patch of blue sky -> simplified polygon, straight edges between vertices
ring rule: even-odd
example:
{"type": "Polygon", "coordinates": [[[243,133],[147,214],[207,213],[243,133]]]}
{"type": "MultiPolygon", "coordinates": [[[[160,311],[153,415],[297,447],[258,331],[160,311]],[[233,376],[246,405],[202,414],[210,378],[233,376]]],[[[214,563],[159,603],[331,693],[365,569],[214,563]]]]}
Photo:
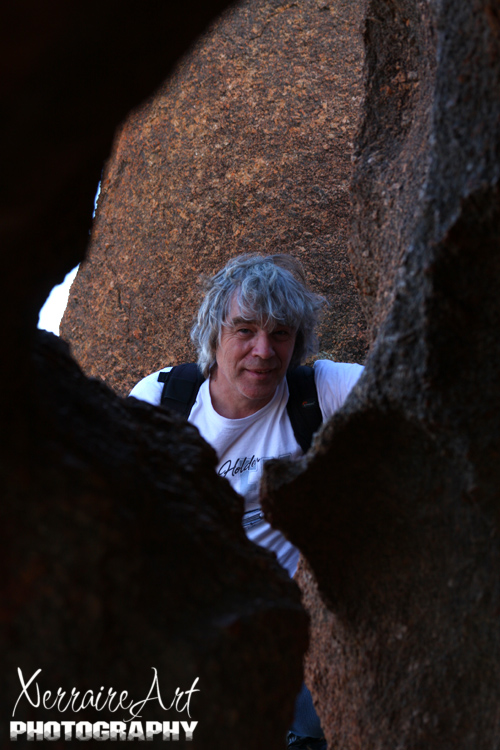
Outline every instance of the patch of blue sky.
{"type": "Polygon", "coordinates": [[[38,328],[44,329],[53,333],[59,335],[60,322],[66,309],[70,288],[73,281],[77,273],[79,266],[75,266],[65,277],[62,283],[54,287],[48,297],[39,314],[38,328]]]}
{"type": "MultiPolygon", "coordinates": [[[[62,283],[57,285],[53,288],[46,301],[42,307],[39,314],[38,328],[46,330],[59,335],[60,322],[64,314],[67,304],[71,285],[77,273],[79,266],[75,266],[65,277],[62,283]]],[[[99,183],[94,201],[94,206],[93,217],[95,216],[101,185],[100,181],[99,183]]]]}

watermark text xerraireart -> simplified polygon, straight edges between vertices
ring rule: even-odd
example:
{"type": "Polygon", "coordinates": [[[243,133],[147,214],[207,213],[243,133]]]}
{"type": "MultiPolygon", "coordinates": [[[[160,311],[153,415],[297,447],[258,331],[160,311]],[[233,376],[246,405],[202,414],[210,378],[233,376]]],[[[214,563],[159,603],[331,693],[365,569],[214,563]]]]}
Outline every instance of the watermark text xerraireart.
{"type": "Polygon", "coordinates": [[[164,739],[178,739],[181,730],[187,739],[191,739],[198,721],[158,721],[144,722],[138,721],[147,703],[156,703],[159,709],[184,713],[191,720],[190,708],[193,694],[201,691],[196,686],[199,680],[197,676],[188,690],[182,690],[177,686],[171,702],[165,702],[160,690],[157,670],[153,668],[154,675],[151,686],[146,696],[140,700],[131,699],[127,690],[118,692],[111,687],[107,689],[101,687],[98,691],[88,690],[83,692],[73,687],[69,692],[59,687],[56,692],[49,690],[42,691],[36,679],[42,670],[38,668],[29,679],[25,680],[22,670],[18,668],[21,691],[14,706],[12,718],[16,715],[16,709],[26,702],[32,707],[64,713],[70,711],[74,713],[90,708],[100,712],[106,710],[112,713],[122,710],[121,721],[101,722],[75,721],[11,721],[10,734],[13,741],[23,734],[29,739],[91,739],[152,739],[154,735],[162,735],[164,739]]]}

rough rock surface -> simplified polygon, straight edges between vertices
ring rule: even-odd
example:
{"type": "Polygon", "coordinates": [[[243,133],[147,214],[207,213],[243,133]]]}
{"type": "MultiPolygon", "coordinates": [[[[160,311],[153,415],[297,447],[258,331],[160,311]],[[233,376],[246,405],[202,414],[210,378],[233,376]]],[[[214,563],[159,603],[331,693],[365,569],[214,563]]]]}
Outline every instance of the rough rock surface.
{"type": "Polygon", "coordinates": [[[353,265],[373,340],[385,316],[392,306],[397,285],[395,277],[401,266],[406,248],[412,244],[422,207],[424,187],[430,165],[429,141],[431,137],[437,53],[436,46],[436,30],[433,3],[417,2],[371,4],[368,12],[365,32],[367,80],[364,105],[365,113],[356,147],[357,168],[354,173],[352,189],[354,197],[354,230],[351,239],[353,265]]]}
{"type": "MultiPolygon", "coordinates": [[[[187,0],[175,11],[168,5],[131,0],[126,7],[118,0],[67,3],[62,0],[51,0],[50,9],[34,0],[21,0],[2,9],[0,57],[2,65],[2,117],[0,121],[2,182],[0,224],[3,270],[2,319],[10,321],[3,330],[4,346],[13,362],[26,361],[26,336],[35,332],[39,309],[53,286],[84,257],[91,221],[94,198],[104,162],[110,151],[115,129],[122,119],[163,81],[175,63],[211,19],[228,5],[227,0],[187,0]]],[[[18,375],[11,377],[15,368],[5,368],[1,378],[17,381],[18,375]]]]}
{"type": "MultiPolygon", "coordinates": [[[[248,542],[241,526],[242,500],[215,472],[216,454],[185,421],[135,400],[124,402],[97,381],[87,380],[65,350],[67,345],[50,334],[42,334],[31,370],[37,386],[29,403],[33,422],[22,446],[30,458],[28,465],[16,449],[2,475],[5,491],[2,495],[2,559],[10,574],[2,600],[2,706],[9,717],[22,690],[16,668],[21,667],[26,682],[38,668],[40,690],[105,688],[126,689],[135,702],[147,697],[156,667],[164,704],[169,707],[178,686],[185,692],[199,678],[191,704],[191,719],[200,722],[193,737],[201,747],[242,746],[259,749],[263,732],[278,747],[290,722],[294,694],[302,680],[301,657],[307,644],[307,618],[300,605],[299,591],[270,554],[248,542]]],[[[91,710],[74,714],[33,707],[22,697],[14,718],[19,721],[123,720],[122,716],[91,710]]],[[[141,714],[143,721],[190,720],[185,712],[163,711],[155,700],[141,714]]],[[[33,684],[29,692],[35,701],[33,684]]]]}
{"type": "MultiPolygon", "coordinates": [[[[21,689],[16,669],[20,666],[26,680],[40,668],[40,690],[114,688],[128,691],[137,701],[146,697],[156,666],[164,700],[172,699],[175,689],[188,690],[197,675],[201,692],[191,701],[200,748],[240,747],[261,749],[263,733],[278,747],[291,717],[294,693],[301,681],[301,656],[306,644],[306,623],[296,590],[269,556],[249,545],[240,528],[240,501],[213,473],[214,455],[191,429],[145,405],[123,402],[101,384],[86,380],[61,343],[35,332],[38,310],[50,287],[84,255],[96,184],[116,126],[128,110],[153,91],[208,20],[225,6],[225,2],[185,2],[173,10],[171,3],[53,2],[48,6],[22,0],[3,9],[0,51],[3,69],[1,135],[3,185],[0,216],[3,263],[1,303],[4,313],[1,421],[3,442],[0,463],[0,546],[3,571],[0,600],[1,706],[0,745],[9,748],[8,724],[21,689]]],[[[14,719],[115,719],[117,714],[71,714],[32,708],[23,697],[14,719]]],[[[165,719],[156,704],[145,711],[144,718],[165,719]]]]}
{"type": "Polygon", "coordinates": [[[475,750],[498,747],[500,691],[499,631],[500,581],[498,527],[500,368],[499,236],[500,116],[500,14],[490,2],[385,2],[371,0],[367,13],[367,100],[355,176],[357,229],[354,239],[356,273],[369,291],[379,333],[364,375],[342,412],[327,426],[304,474],[275,466],[268,480],[266,505],[269,516],[301,548],[308,562],[301,573],[305,599],[313,619],[308,674],[331,748],[356,749],[414,748],[475,750]],[[366,268],[378,271],[369,283],[366,268]]]}
{"type": "MultiPolygon", "coordinates": [[[[500,19],[496,5],[485,0],[397,3],[370,0],[367,16],[367,102],[355,178],[357,228],[354,243],[358,277],[373,300],[378,336],[362,382],[344,410],[328,425],[306,472],[287,486],[283,468],[268,479],[267,511],[303,550],[308,561],[301,571],[304,596],[313,617],[313,643],[307,669],[331,747],[346,750],[401,748],[498,748],[499,720],[498,412],[499,408],[499,227],[500,19]],[[363,269],[372,257],[386,269],[368,289],[363,269]]],[[[0,226],[4,256],[1,299],[10,317],[3,336],[7,362],[0,375],[2,432],[8,437],[1,457],[2,513],[0,528],[3,565],[0,636],[2,647],[2,717],[9,717],[17,694],[16,665],[31,673],[42,666],[51,688],[89,681],[140,690],[150,682],[140,671],[150,658],[184,686],[179,661],[218,682],[209,711],[224,711],[203,747],[262,747],[238,725],[251,716],[255,733],[271,720],[259,700],[277,673],[260,667],[244,636],[289,638],[289,627],[301,624],[294,592],[261,554],[254,554],[249,581],[245,543],[229,495],[220,495],[213,473],[206,497],[223,505],[205,503],[186,458],[207,468],[213,458],[188,430],[179,441],[176,421],[143,405],[125,405],[101,385],[85,380],[58,346],[33,347],[37,306],[49,288],[83,254],[95,182],[116,122],[162,79],[172,50],[184,49],[191,38],[188,27],[223,5],[187,3],[173,20],[169,4],[51,2],[51,14],[37,2],[11,3],[0,50],[8,70],[1,127],[4,186],[0,226]],[[184,525],[163,523],[166,514],[189,514],[190,544],[207,542],[207,568],[220,570],[213,531],[242,563],[237,570],[222,568],[207,590],[184,569],[169,577],[175,608],[158,573],[173,555],[160,532],[164,526],[175,551],[185,538],[184,525]],[[230,679],[226,666],[236,658],[245,677],[245,694],[230,679]],[[158,438],[165,437],[176,473],[168,476],[158,438]],[[238,618],[207,620],[229,608],[238,618]],[[270,600],[283,602],[284,611],[270,613],[270,600]],[[164,620],[171,622],[172,641],[165,635],[164,620]],[[192,605],[201,619],[188,617],[192,605]],[[180,492],[190,503],[176,502],[180,492]]],[[[291,670],[277,688],[290,687],[285,711],[289,713],[298,660],[290,661],[290,645],[266,640],[263,657],[287,655],[278,668],[291,670]]],[[[278,746],[278,726],[265,739],[278,746]]]]}
{"type": "Polygon", "coordinates": [[[284,3],[273,0],[251,0],[236,5],[221,18],[149,103],[131,115],[120,131],[104,174],[89,254],[74,283],[61,331],[85,372],[101,378],[124,395],[138,379],[163,365],[194,359],[189,333],[200,296],[200,276],[214,274],[230,257],[243,252],[290,252],[304,261],[313,288],[326,296],[330,304],[322,331],[322,348],[343,361],[363,361],[366,351],[366,328],[347,253],[351,209],[348,188],[352,170],[351,155],[362,95],[362,13],[365,0],[349,0],[284,3]]]}

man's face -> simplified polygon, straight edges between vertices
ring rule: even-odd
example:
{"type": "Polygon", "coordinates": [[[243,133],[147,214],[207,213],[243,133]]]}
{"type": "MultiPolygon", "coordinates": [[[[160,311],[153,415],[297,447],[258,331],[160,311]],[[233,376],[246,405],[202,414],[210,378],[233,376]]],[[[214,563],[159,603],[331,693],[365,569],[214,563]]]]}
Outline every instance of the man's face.
{"type": "Polygon", "coordinates": [[[294,350],[296,333],[294,328],[270,322],[265,328],[259,320],[243,320],[237,298],[233,295],[228,317],[222,330],[219,344],[216,351],[217,368],[210,382],[210,389],[213,405],[217,412],[229,418],[241,418],[255,412],[267,404],[272,398],[278,385],[284,378],[294,350]]]}

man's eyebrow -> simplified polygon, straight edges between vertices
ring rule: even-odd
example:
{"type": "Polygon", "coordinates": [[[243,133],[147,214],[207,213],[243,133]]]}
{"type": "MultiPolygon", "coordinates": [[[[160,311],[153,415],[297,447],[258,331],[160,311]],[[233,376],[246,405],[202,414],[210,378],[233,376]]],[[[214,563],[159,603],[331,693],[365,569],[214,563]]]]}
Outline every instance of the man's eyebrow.
{"type": "MultiPolygon", "coordinates": [[[[228,320],[223,324],[230,327],[237,327],[241,325],[258,325],[256,326],[262,325],[260,321],[256,319],[250,319],[244,318],[240,316],[236,316],[236,317],[228,320]]],[[[288,328],[294,331],[293,326],[287,324],[274,321],[275,323],[271,330],[275,330],[281,327],[288,328]]]]}
{"type": "Polygon", "coordinates": [[[227,321],[227,325],[234,326],[232,327],[238,326],[244,324],[248,325],[249,324],[257,324],[257,320],[249,320],[239,316],[236,317],[231,319],[227,321]]]}

